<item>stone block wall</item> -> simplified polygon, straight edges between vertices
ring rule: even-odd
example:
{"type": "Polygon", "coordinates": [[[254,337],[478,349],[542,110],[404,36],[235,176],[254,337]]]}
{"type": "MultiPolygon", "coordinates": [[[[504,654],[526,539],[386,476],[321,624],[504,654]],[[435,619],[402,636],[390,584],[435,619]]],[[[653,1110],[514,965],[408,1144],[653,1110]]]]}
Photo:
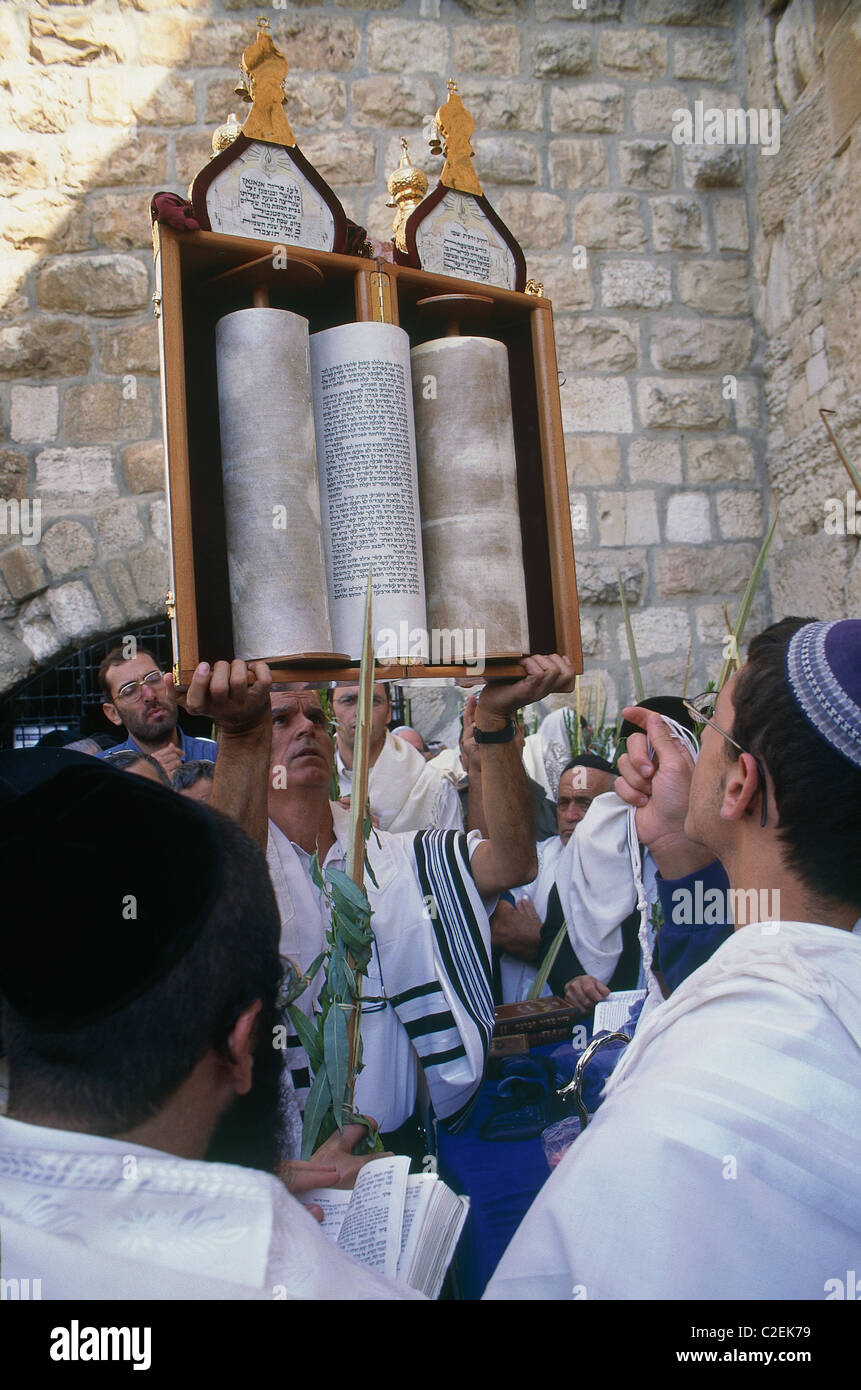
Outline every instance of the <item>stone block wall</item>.
{"type": "Polygon", "coordinates": [[[833,619],[861,612],[861,509],[852,516],[853,486],[828,437],[818,410],[832,409],[831,425],[846,455],[861,474],[861,239],[858,234],[861,190],[861,0],[795,0],[778,6],[765,0],[747,0],[744,35],[750,105],[777,106],[783,111],[780,154],[756,164],[754,264],[756,314],[766,346],[763,365],[768,478],[772,510],[780,508],[769,579],[775,619],[791,613],[833,619]]]}
{"type": "MultiPolygon", "coordinates": [[[[698,691],[720,666],[726,600],[733,615],[769,514],[761,392],[764,322],[753,272],[753,201],[762,154],[754,149],[675,144],[672,113],[700,101],[718,107],[746,105],[748,51],[767,47],[773,20],[729,0],[287,0],[264,10],[290,62],[287,108],[301,148],[339,192],[349,214],[382,239],[391,233],[385,179],[397,161],[402,133],[433,181],[439,168],[420,135],[453,74],[476,124],[476,166],[486,192],[525,247],[529,274],[543,281],[556,315],[567,458],[588,678],[627,699],[632,692],[616,578],[620,571],[632,614],[644,678],[649,690],[680,687],[690,659],[689,690],[698,691]]],[[[0,92],[0,225],[5,251],[0,279],[0,499],[41,499],[41,541],[0,531],[0,691],[71,646],[162,612],[167,576],[148,201],[156,188],[183,189],[209,156],[211,130],[234,109],[239,53],[253,38],[259,6],[240,0],[135,0],[131,3],[41,1],[0,5],[0,49],[6,55],[0,92]]],[[[829,336],[804,365],[814,383],[837,366],[829,336]]],[[[766,585],[750,618],[753,631],[769,612],[766,585]]],[[[839,262],[836,226],[825,257],[839,262]]]]}

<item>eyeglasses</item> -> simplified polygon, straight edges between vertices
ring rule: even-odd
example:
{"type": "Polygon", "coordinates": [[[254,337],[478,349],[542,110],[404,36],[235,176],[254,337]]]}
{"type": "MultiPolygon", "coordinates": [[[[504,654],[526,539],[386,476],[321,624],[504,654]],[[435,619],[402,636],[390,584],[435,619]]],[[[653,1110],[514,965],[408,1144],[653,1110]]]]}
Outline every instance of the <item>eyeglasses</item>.
{"type": "Polygon", "coordinates": [[[138,701],[141,697],[144,686],[153,689],[164,684],[164,674],[155,669],[139,680],[134,680],[126,683],[116,693],[115,700],[121,699],[130,702],[138,701]]]}
{"type": "Polygon", "coordinates": [[[708,691],[696,696],[692,701],[682,700],[684,707],[697,723],[708,725],[741,752],[753,757],[757,769],[762,808],[761,819],[761,829],[767,825],[767,786],[763,769],[759,759],[745,749],[734,739],[716,724],[712,717],[716,707],[717,697],[716,692],[708,691]]]}

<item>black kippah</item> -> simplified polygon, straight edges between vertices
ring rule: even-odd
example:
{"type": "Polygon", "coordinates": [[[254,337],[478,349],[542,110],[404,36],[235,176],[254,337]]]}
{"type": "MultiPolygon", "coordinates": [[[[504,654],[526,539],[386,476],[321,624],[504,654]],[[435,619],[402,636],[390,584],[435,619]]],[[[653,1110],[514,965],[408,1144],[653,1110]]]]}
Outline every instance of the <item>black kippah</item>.
{"type": "MultiPolygon", "coordinates": [[[[682,698],[674,696],[657,696],[634,702],[641,707],[671,718],[693,734],[696,730],[691,716],[685,708],[682,698]]],[[[631,734],[643,732],[639,727],[627,720],[623,720],[620,730],[620,739],[628,738],[631,734]]]]}
{"type": "Polygon", "coordinates": [[[15,798],[0,798],[0,880],[3,886],[4,909],[0,926],[0,992],[15,1010],[44,1028],[72,1029],[116,1013],[168,973],[194,942],[210,915],[222,883],[222,848],[216,821],[205,808],[167,789],[86,758],[86,766],[71,766],[15,798]]]}

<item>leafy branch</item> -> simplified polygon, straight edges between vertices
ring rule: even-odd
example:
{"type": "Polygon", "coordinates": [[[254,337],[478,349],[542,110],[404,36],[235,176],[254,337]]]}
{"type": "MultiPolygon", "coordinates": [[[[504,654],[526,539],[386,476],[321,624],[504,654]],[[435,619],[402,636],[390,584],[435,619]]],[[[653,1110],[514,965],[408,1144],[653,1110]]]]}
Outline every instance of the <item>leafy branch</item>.
{"type": "MultiPolygon", "coordinates": [[[[362,981],[366,976],[373,949],[372,910],[363,886],[365,867],[374,881],[367,859],[367,841],[371,826],[367,797],[374,667],[372,632],[372,575],[369,570],[366,595],[365,624],[360,671],[346,872],[333,866],[320,868],[318,853],[312,857],[311,876],[327,903],[330,923],[325,935],[327,951],[305,975],[312,977],[325,959],[325,980],[317,1000],[313,1023],[293,1003],[288,1005],[289,1014],[314,1076],[304,1112],[301,1159],[309,1159],[317,1147],[337,1130],[342,1131],[345,1123],[361,1122],[371,1131],[371,1122],[352,1108],[355,1080],[362,1067],[361,1015],[362,981]]],[[[370,1149],[382,1149],[378,1138],[366,1141],[370,1149]]]]}

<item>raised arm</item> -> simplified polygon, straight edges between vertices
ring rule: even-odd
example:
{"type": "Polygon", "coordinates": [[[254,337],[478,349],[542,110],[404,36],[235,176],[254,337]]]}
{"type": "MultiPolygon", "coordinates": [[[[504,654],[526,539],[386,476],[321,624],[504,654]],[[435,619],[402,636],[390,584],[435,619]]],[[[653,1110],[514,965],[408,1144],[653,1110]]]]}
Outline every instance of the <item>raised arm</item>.
{"type": "MultiPolygon", "coordinates": [[[[477,847],[471,861],[473,877],[482,896],[491,896],[501,890],[529,882],[537,872],[537,856],[531,795],[521,753],[516,740],[501,743],[480,743],[482,793],[488,838],[477,847]]],[[[575,673],[568,657],[553,655],[524,658],[527,677],[517,682],[490,682],[482,690],[475,712],[475,729],[488,734],[504,730],[517,709],[557,691],[570,691],[574,686],[575,673]]]]}
{"type": "Polygon", "coordinates": [[[211,718],[217,724],[219,749],[209,805],[236,819],[265,852],[268,838],[267,798],[272,726],[270,700],[272,676],[265,662],[247,663],[235,660],[218,662],[211,668],[205,663],[198,665],[184,698],[178,696],[189,713],[211,718]]]}
{"type": "Polygon", "coordinates": [[[481,758],[480,751],[474,737],[474,721],[477,695],[470,695],[463,713],[463,731],[461,743],[461,758],[466,770],[468,779],[466,821],[465,828],[469,831],[478,829],[484,839],[488,834],[484,811],[481,776],[481,758]]]}

